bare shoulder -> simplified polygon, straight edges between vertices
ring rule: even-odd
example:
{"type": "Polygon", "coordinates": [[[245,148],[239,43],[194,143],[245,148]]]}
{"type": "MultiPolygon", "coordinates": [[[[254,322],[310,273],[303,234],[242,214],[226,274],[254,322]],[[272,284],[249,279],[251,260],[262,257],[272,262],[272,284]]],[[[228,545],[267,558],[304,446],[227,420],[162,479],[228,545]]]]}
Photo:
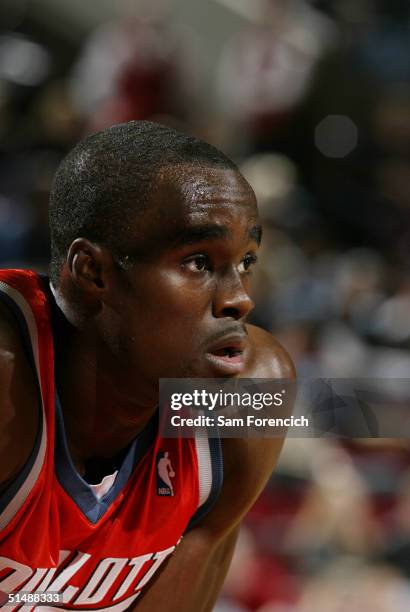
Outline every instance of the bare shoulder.
{"type": "Polygon", "coordinates": [[[5,307],[0,304],[0,492],[15,477],[26,461],[34,444],[38,423],[38,398],[36,382],[24,351],[18,330],[11,316],[5,307]]]}
{"type": "Polygon", "coordinates": [[[251,346],[248,367],[243,377],[268,378],[282,378],[291,379],[295,378],[295,371],[293,363],[290,356],[281,344],[276,340],[272,334],[261,328],[248,324],[247,329],[251,346]]]}

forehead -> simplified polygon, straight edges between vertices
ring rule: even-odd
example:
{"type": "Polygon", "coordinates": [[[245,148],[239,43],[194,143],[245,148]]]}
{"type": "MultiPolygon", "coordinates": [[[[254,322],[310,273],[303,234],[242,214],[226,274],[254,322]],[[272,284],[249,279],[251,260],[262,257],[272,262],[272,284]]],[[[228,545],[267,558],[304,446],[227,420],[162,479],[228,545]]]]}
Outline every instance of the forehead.
{"type": "Polygon", "coordinates": [[[256,210],[256,202],[254,194],[248,183],[238,171],[214,167],[197,168],[190,166],[182,166],[181,168],[173,167],[166,171],[163,178],[165,188],[175,191],[179,196],[180,203],[183,207],[186,214],[199,214],[220,208],[224,206],[235,208],[240,207],[256,210]]]}
{"type": "Polygon", "coordinates": [[[250,226],[257,223],[258,215],[255,196],[249,185],[238,171],[214,167],[198,168],[186,165],[176,166],[165,169],[160,173],[152,203],[152,212],[154,217],[161,219],[162,231],[162,240],[167,243],[172,243],[181,232],[211,224],[217,226],[229,226],[230,230],[239,232],[248,230],[250,226]]]}

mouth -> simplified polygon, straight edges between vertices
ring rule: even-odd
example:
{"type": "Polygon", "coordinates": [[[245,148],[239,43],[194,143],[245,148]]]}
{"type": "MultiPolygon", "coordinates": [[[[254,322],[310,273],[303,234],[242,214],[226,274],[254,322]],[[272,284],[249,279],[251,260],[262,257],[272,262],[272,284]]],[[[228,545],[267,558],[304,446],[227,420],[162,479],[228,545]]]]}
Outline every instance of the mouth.
{"type": "Polygon", "coordinates": [[[245,367],[245,352],[247,344],[247,336],[243,335],[237,335],[235,336],[227,337],[208,349],[205,356],[208,361],[212,365],[214,370],[218,374],[222,375],[237,374],[243,371],[245,367]]]}

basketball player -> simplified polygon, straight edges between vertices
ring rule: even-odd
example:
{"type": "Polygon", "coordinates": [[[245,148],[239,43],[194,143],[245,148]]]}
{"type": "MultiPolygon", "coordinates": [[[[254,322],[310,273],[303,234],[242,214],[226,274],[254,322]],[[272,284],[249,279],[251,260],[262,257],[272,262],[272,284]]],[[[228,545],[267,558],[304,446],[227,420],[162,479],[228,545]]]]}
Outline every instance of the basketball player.
{"type": "Polygon", "coordinates": [[[43,610],[65,609],[134,610],[141,612],[206,612],[213,607],[230,562],[240,522],[260,494],[275,465],[283,441],[278,439],[209,439],[202,431],[193,439],[161,439],[157,418],[159,377],[294,377],[293,367],[287,354],[268,333],[245,323],[253,304],[249,294],[251,273],[256,261],[261,234],[254,193],[233,163],[212,146],[167,127],[147,122],[130,122],[91,136],[75,147],[59,167],[52,187],[50,213],[52,252],[50,280],[27,270],[0,271],[0,589],[5,609],[31,610],[42,595],[43,610]]]}

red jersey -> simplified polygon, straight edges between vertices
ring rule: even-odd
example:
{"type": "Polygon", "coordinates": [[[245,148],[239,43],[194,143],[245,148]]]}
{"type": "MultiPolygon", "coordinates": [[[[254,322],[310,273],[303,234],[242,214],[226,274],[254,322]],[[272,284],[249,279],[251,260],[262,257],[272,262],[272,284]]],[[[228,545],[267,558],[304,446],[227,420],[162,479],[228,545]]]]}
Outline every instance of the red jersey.
{"type": "Polygon", "coordinates": [[[133,603],[166,558],[171,555],[187,528],[206,513],[214,502],[222,485],[222,465],[220,440],[208,438],[203,430],[193,439],[160,437],[157,413],[129,447],[116,472],[94,486],[85,481],[76,470],[68,450],[63,418],[54,379],[54,352],[58,342],[55,326],[56,305],[46,279],[31,271],[3,270],[0,274],[0,301],[10,309],[21,332],[22,342],[37,377],[40,419],[35,443],[29,458],[17,477],[0,496],[0,592],[4,610],[34,610],[36,601],[28,597],[28,592],[43,597],[41,610],[125,610],[133,603]],[[10,603],[9,593],[21,593],[27,601],[10,603]],[[53,603],[51,595],[57,593],[62,604],[53,603]]]}

